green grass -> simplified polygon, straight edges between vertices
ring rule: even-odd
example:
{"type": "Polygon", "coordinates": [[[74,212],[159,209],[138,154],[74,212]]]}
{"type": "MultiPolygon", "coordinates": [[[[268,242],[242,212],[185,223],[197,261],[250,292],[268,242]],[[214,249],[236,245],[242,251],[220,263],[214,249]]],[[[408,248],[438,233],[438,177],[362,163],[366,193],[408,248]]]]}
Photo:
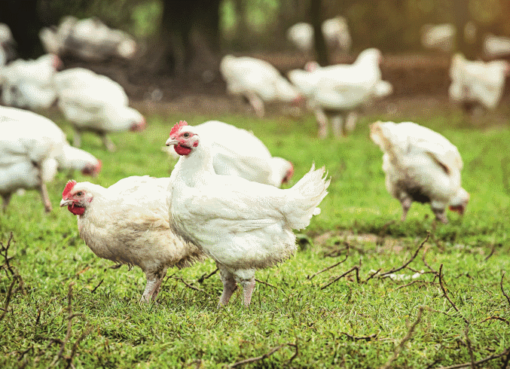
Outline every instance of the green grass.
{"type": "MultiPolygon", "coordinates": [[[[111,135],[119,150],[111,155],[103,150],[99,139],[91,135],[84,135],[83,146],[103,161],[103,171],[93,182],[106,186],[130,175],[169,176],[171,162],[161,150],[172,124],[184,118],[191,124],[214,118],[251,130],[264,141],[274,155],[289,158],[295,165],[294,183],[314,164],[327,167],[332,178],[329,194],[321,204],[322,211],[305,231],[302,250],[293,258],[277,267],[257,272],[257,278],[275,287],[258,283],[250,309],[242,308],[240,291],[235,293],[230,305],[219,310],[216,306],[222,287],[217,275],[198,284],[199,277],[215,269],[211,260],[180,271],[173,269],[168,272],[203,291],[195,291],[173,277],[165,281],[157,303],[146,306],[138,304],[146,279],[139,269],[107,269],[112,263],[95,256],[79,237],[75,217],[65,209],[58,209],[60,195],[68,178],[63,172],[48,187],[55,210],[45,215],[38,194],[33,191],[14,197],[7,212],[0,215],[0,239],[5,245],[11,231],[16,239],[10,250],[11,262],[23,279],[25,295],[20,288],[13,295],[6,315],[0,324],[0,368],[48,367],[58,355],[60,344],[52,339],[64,340],[67,332],[68,287],[73,284],[72,312],[84,314],[73,319],[71,335],[62,355],[70,356],[74,344],[86,329],[89,333],[77,346],[72,364],[77,368],[116,367],[222,367],[245,359],[263,355],[278,346],[290,343],[298,345],[298,355],[288,366],[313,368],[346,367],[379,367],[388,361],[416,318],[420,307],[428,307],[393,365],[400,368],[436,367],[471,362],[465,334],[466,320],[470,322],[468,335],[475,361],[510,348],[510,306],[499,286],[503,270],[510,270],[510,248],[508,244],[510,197],[505,187],[510,131],[506,125],[480,129],[468,124],[455,112],[436,112],[414,120],[440,132],[457,145],[464,159],[463,185],[471,194],[471,201],[463,218],[449,212],[449,225],[435,224],[429,206],[414,204],[405,223],[400,223],[401,205],[386,192],[381,164],[381,152],[368,138],[368,123],[385,116],[364,117],[352,137],[342,140],[317,140],[314,120],[310,115],[298,122],[285,118],[258,119],[238,116],[211,117],[175,115],[147,117],[148,129],[140,134],[126,133],[111,135]],[[321,291],[322,286],[361,262],[360,275],[363,280],[381,267],[383,272],[401,265],[410,258],[429,230],[435,239],[426,243],[426,260],[436,272],[442,263],[447,293],[460,311],[455,311],[443,295],[433,274],[424,274],[416,280],[437,283],[414,283],[375,278],[358,285],[353,273],[321,291]],[[347,243],[351,246],[347,260],[342,264],[309,280],[307,276],[344,259],[347,243]],[[375,335],[371,340],[354,340],[345,334],[357,337],[375,335]],[[321,242],[311,240],[328,232],[321,242]],[[490,316],[504,319],[483,321],[490,316]]],[[[293,355],[294,347],[284,346],[267,359],[253,363],[252,367],[283,367],[293,355]]],[[[12,278],[2,271],[0,282],[0,301],[5,301],[12,278]]],[[[421,252],[409,267],[427,271],[421,252]]],[[[56,114],[52,117],[71,135],[70,127],[56,114]]],[[[501,358],[484,363],[484,367],[501,367],[501,358]]],[[[414,271],[405,268],[397,274],[413,275],[414,271]]],[[[75,172],[74,180],[91,180],[75,172]]],[[[67,367],[66,359],[59,359],[56,366],[67,367]]],[[[510,294],[509,275],[503,283],[510,294]]]]}

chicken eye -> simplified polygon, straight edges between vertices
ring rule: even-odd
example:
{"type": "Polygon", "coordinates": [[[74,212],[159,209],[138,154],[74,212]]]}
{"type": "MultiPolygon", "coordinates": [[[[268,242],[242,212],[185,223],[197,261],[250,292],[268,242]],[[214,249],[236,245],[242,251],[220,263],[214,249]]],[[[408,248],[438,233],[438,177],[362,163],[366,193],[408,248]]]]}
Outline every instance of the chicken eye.
{"type": "Polygon", "coordinates": [[[84,195],[83,194],[83,193],[84,192],[80,191],[75,195],[80,196],[84,195]]]}
{"type": "Polygon", "coordinates": [[[185,138],[189,138],[190,134],[188,133],[184,133],[183,136],[185,138]]]}

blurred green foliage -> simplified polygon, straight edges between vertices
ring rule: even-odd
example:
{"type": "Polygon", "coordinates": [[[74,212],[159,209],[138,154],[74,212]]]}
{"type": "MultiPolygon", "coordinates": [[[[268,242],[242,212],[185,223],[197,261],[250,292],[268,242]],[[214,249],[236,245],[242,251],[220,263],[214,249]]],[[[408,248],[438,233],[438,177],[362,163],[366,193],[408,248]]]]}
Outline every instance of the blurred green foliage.
{"type": "MultiPolygon", "coordinates": [[[[348,21],[355,51],[370,47],[377,47],[385,51],[420,50],[420,30],[423,25],[429,23],[453,23],[455,15],[454,0],[323,0],[323,18],[327,19],[339,15],[346,17],[348,21]]],[[[283,47],[290,47],[285,38],[285,30],[292,25],[301,21],[309,21],[308,17],[310,0],[223,0],[219,9],[221,21],[222,41],[225,48],[237,50],[262,49],[279,50],[283,47]]],[[[40,8],[43,21],[47,24],[57,24],[63,15],[74,15],[80,18],[96,16],[110,26],[122,29],[139,38],[149,38],[157,34],[164,0],[40,0],[40,8]]],[[[510,35],[510,0],[467,0],[470,14],[478,28],[480,38],[489,32],[499,35],[510,35]]]]}

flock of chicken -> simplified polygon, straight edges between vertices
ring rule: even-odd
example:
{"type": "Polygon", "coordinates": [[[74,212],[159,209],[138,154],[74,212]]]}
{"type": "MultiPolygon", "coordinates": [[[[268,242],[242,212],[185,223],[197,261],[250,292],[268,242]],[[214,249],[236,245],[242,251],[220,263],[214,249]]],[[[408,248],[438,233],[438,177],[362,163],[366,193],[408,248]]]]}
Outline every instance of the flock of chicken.
{"type": "MultiPolygon", "coordinates": [[[[320,214],[319,205],[326,196],[329,183],[324,168],[311,170],[290,189],[277,188],[292,178],[294,167],[286,159],[273,157],[263,143],[251,133],[220,121],[211,121],[192,127],[181,121],[173,127],[166,145],[171,146],[179,159],[169,178],[131,177],[123,179],[108,188],[86,182],[69,181],[65,187],[60,204],[77,216],[80,236],[97,256],[120,263],[139,266],[146,274],[147,284],[141,300],[155,300],[168,267],[184,267],[208,257],[216,261],[224,288],[219,303],[225,306],[239,283],[243,288],[245,307],[250,304],[257,269],[270,267],[289,258],[296,251],[294,229],[307,228],[312,216],[320,214]]],[[[80,68],[57,72],[61,60],[56,55],[48,54],[34,61],[16,61],[0,68],[3,103],[16,107],[0,107],[0,193],[5,211],[13,193],[20,189],[40,189],[46,211],[52,210],[45,184],[53,178],[58,170],[81,170],[84,174],[95,175],[101,170],[101,162],[87,152],[70,146],[62,130],[49,119],[19,108],[39,109],[51,105],[56,99],[62,112],[75,128],[74,146],[80,146],[80,132],[87,130],[100,133],[108,150],[115,149],[105,134],[116,131],[145,129],[146,122],[140,113],[128,106],[128,98],[121,86],[104,76],[80,68]]],[[[381,54],[377,49],[367,49],[360,54],[354,64],[323,67],[309,62],[305,69],[290,71],[288,81],[270,64],[253,58],[226,56],[220,65],[230,93],[246,96],[259,116],[264,115],[264,101],[279,100],[290,102],[305,99],[316,114],[320,137],[327,136],[327,114],[331,115],[334,135],[341,135],[354,126],[356,109],[371,100],[391,93],[391,84],[382,80],[379,65],[381,54]]],[[[446,208],[463,214],[470,196],[461,186],[462,159],[456,147],[438,133],[414,123],[377,122],[372,124],[370,137],[383,151],[383,164],[388,192],[401,202],[404,221],[412,202],[429,203],[437,220],[447,223],[446,208]]],[[[501,83],[509,69],[506,62],[469,62],[457,54],[452,63],[450,95],[460,101],[478,102],[492,109],[501,97],[501,83]]]]}

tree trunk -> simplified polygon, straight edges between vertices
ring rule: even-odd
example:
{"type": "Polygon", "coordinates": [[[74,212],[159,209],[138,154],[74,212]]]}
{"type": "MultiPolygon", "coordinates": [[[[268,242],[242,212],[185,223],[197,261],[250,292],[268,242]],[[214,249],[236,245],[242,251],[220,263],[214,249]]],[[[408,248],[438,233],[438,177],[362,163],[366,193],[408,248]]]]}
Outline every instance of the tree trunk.
{"type": "Polygon", "coordinates": [[[8,25],[17,44],[17,52],[20,57],[25,58],[35,58],[41,55],[43,51],[38,35],[39,32],[42,27],[38,12],[38,0],[0,0],[0,22],[8,25]]]}
{"type": "Polygon", "coordinates": [[[314,31],[314,47],[316,55],[317,61],[321,66],[329,65],[329,57],[327,47],[324,36],[322,32],[322,18],[321,14],[322,4],[322,0],[311,0],[310,5],[310,13],[311,23],[313,27],[314,31]]]}

